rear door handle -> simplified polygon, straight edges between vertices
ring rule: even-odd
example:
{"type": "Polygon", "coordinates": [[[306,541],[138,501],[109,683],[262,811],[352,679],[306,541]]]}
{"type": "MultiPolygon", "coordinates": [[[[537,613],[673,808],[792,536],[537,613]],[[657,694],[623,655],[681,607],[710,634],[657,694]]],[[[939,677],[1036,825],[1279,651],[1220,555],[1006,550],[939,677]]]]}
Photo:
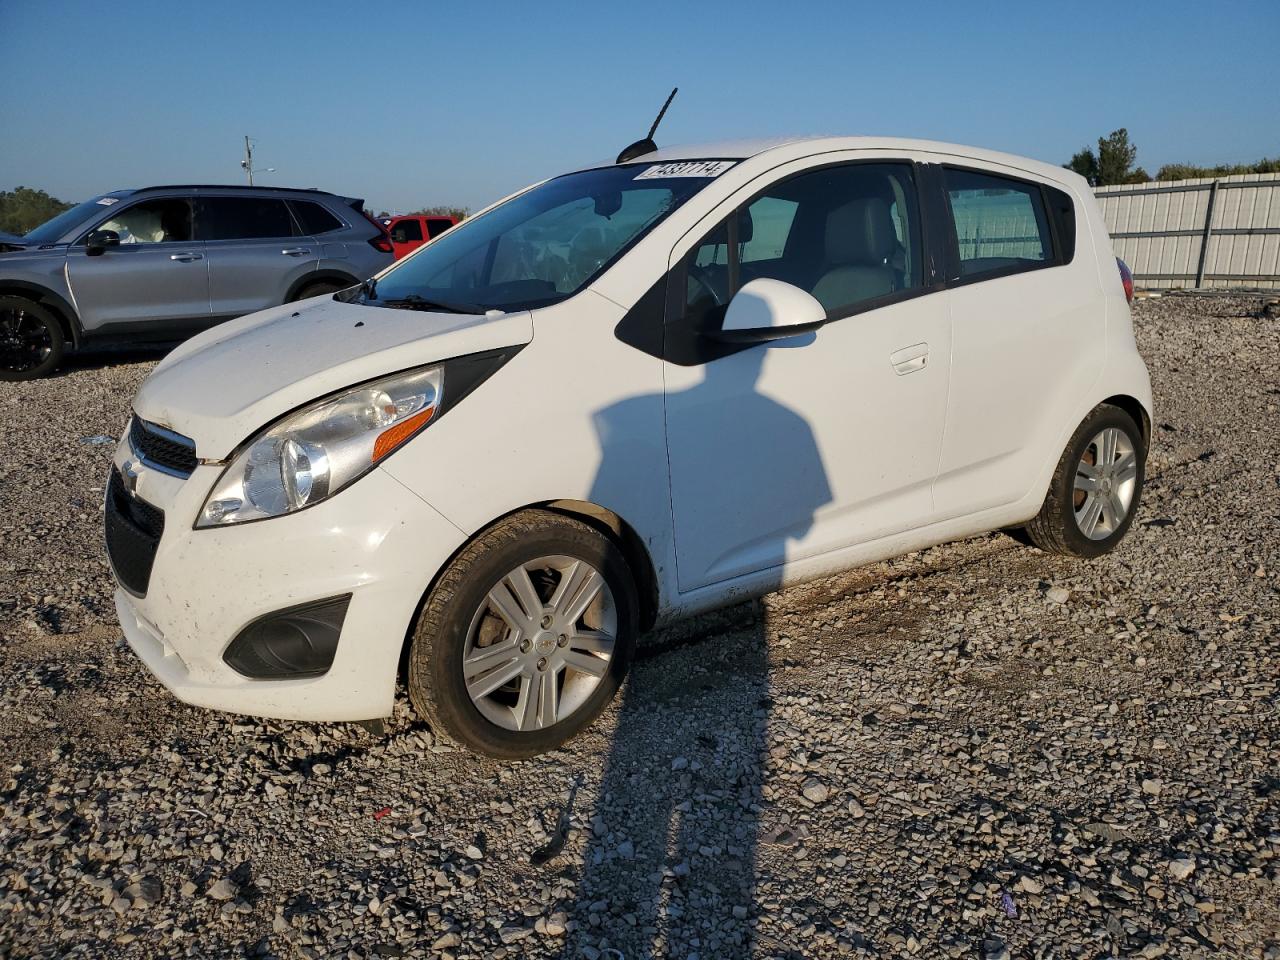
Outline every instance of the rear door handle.
{"type": "Polygon", "coordinates": [[[926,368],[929,352],[929,347],[927,343],[919,343],[901,349],[890,354],[889,360],[896,373],[901,376],[926,368]]]}
{"type": "Polygon", "coordinates": [[[186,252],[182,253],[177,253],[170,255],[170,261],[189,262],[196,260],[203,259],[203,254],[198,252],[186,252]]]}
{"type": "Polygon", "coordinates": [[[282,255],[296,257],[306,255],[310,253],[310,249],[303,247],[295,247],[281,250],[282,255]]]}

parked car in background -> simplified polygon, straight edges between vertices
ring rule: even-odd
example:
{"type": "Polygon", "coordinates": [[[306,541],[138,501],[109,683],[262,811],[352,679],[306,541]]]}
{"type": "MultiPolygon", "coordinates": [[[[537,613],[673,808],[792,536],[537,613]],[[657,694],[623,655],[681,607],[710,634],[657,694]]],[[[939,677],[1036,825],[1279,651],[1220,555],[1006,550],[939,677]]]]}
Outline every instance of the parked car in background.
{"type": "Polygon", "coordinates": [[[591,723],[618,690],[643,629],[945,541],[1018,526],[1043,550],[1091,559],[1118,546],[1139,508],[1152,415],[1149,376],[1135,345],[1125,282],[1089,183],[1064,168],[995,152],[926,141],[857,137],[651,149],[544,181],[471,218],[367,284],[306,305],[263,311],[191,341],[163,359],[140,389],[107,478],[105,526],[121,625],[134,651],[181,700],[242,713],[311,720],[362,720],[390,715],[403,664],[411,701],[437,733],[486,754],[517,758],[553,748],[591,723]]]}
{"type": "Polygon", "coordinates": [[[405,215],[392,218],[386,227],[393,243],[395,259],[399,259],[416,249],[428,240],[432,239],[449,229],[458,223],[458,218],[451,215],[405,215]]]}
{"type": "Polygon", "coordinates": [[[0,251],[0,380],[37,378],[55,369],[66,349],[108,340],[166,341],[179,339],[221,322],[271,306],[328,293],[359,283],[393,262],[393,247],[385,230],[363,211],[363,200],[312,190],[264,187],[176,185],[117,191],[87,200],[34,229],[0,251]]]}

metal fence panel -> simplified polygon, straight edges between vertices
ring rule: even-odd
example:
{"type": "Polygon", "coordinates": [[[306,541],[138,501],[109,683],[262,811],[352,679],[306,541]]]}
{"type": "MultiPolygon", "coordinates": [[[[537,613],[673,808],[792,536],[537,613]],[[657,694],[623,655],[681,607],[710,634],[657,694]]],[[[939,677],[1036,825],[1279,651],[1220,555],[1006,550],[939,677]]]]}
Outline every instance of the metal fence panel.
{"type": "Polygon", "coordinates": [[[1095,190],[1117,254],[1129,264],[1139,285],[1148,288],[1247,288],[1280,289],[1280,174],[1250,174],[1216,179],[1207,178],[1102,187],[1095,190]]]}

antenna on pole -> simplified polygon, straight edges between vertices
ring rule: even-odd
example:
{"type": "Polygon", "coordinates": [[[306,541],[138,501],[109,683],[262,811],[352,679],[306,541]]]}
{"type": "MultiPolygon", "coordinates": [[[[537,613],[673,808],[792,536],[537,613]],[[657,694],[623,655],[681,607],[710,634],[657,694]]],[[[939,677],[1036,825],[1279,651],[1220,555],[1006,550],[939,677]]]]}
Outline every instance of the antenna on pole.
{"type": "Polygon", "coordinates": [[[252,187],[254,184],[254,175],[255,169],[259,169],[261,172],[274,173],[277,168],[271,167],[263,168],[255,168],[253,165],[253,145],[255,141],[246,134],[244,138],[245,152],[245,157],[240,163],[246,174],[248,186],[252,187]]]}
{"type": "Polygon", "coordinates": [[[656,151],[658,148],[653,138],[667,110],[678,91],[678,86],[672,90],[655,119],[646,138],[637,141],[624,148],[617,157],[616,163],[621,164],[640,156],[656,151]]]}
{"type": "Polygon", "coordinates": [[[248,185],[253,186],[252,146],[249,135],[244,135],[245,158],[241,161],[241,165],[246,173],[248,185]]]}

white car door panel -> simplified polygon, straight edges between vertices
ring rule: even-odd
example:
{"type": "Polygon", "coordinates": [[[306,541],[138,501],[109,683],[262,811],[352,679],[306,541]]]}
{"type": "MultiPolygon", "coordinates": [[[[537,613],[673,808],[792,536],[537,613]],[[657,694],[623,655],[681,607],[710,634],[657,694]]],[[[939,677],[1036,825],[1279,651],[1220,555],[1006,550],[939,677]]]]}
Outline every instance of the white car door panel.
{"type": "Polygon", "coordinates": [[[932,492],[946,402],[951,333],[944,298],[931,294],[825,325],[802,346],[783,341],[753,348],[699,367],[666,367],[667,429],[679,579],[683,591],[825,553],[924,524],[933,515],[932,492]],[[893,358],[905,349],[926,362],[902,374],[893,358]]]}
{"type": "Polygon", "coordinates": [[[945,417],[951,349],[948,303],[940,291],[926,292],[919,229],[909,164],[895,159],[874,164],[784,168],[768,183],[730,201],[705,220],[698,240],[673,250],[672,284],[688,284],[687,296],[668,297],[668,344],[676,336],[681,346],[665,366],[666,422],[679,588],[683,592],[810,558],[925,524],[934,516],[932,494],[945,417]],[[724,302],[733,288],[760,276],[792,283],[819,298],[831,319],[815,333],[726,352],[710,350],[706,362],[691,362],[687,340],[694,326],[719,323],[700,302],[724,302]]]}

